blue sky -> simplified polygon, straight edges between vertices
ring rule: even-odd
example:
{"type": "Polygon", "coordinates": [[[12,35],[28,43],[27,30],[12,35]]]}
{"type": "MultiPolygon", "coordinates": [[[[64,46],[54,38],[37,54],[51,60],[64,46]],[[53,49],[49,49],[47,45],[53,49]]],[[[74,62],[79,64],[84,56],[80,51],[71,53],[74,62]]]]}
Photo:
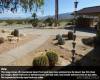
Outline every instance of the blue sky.
{"type": "MultiPolygon", "coordinates": [[[[52,0],[45,0],[45,3],[43,7],[40,11],[37,12],[38,16],[55,15],[54,14],[55,11],[54,6],[55,8],[54,2],[56,1],[52,0]]],[[[74,2],[73,4],[74,0],[59,0],[59,13],[63,13],[72,12],[74,11],[74,2]]],[[[19,9],[17,13],[13,14],[12,12],[8,11],[4,12],[6,13],[0,14],[0,18],[13,17],[26,17],[24,18],[29,17],[31,16],[31,13],[27,12],[29,13],[25,13],[20,10],[22,9],[19,9]]],[[[78,10],[86,7],[96,6],[100,6],[100,0],[78,0],[79,2],[78,6],[78,10]]]]}

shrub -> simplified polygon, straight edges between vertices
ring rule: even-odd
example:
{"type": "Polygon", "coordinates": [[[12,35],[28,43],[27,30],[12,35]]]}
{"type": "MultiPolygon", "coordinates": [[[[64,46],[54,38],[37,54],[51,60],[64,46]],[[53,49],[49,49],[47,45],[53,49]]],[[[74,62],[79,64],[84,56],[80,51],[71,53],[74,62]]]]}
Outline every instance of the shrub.
{"type": "Polygon", "coordinates": [[[11,35],[14,35],[14,31],[13,32],[12,30],[11,35]]]}
{"type": "Polygon", "coordinates": [[[12,33],[15,37],[18,37],[19,35],[19,30],[15,29],[12,33]]]}
{"type": "Polygon", "coordinates": [[[67,23],[67,25],[72,25],[72,22],[68,22],[70,23],[67,23]]]}
{"type": "Polygon", "coordinates": [[[37,27],[38,25],[39,20],[38,19],[35,19],[31,20],[31,22],[33,27],[37,27]]]}
{"type": "Polygon", "coordinates": [[[56,39],[57,41],[60,37],[61,39],[61,35],[59,34],[57,36],[56,34],[56,39]]]}
{"type": "Polygon", "coordinates": [[[48,24],[48,26],[52,26],[54,22],[54,19],[52,18],[48,18],[46,19],[45,19],[43,23],[48,24]]]}
{"type": "Polygon", "coordinates": [[[4,43],[4,38],[2,37],[0,37],[0,44],[4,43]]]}
{"type": "Polygon", "coordinates": [[[51,66],[55,66],[55,65],[58,61],[58,56],[55,52],[49,51],[51,52],[47,52],[46,55],[48,58],[50,67],[51,66]]]}
{"type": "Polygon", "coordinates": [[[3,33],[7,32],[3,29],[0,31],[3,33]]]}
{"type": "Polygon", "coordinates": [[[92,46],[94,43],[95,38],[91,37],[92,38],[86,38],[82,39],[82,42],[86,45],[92,46]]]}
{"type": "Polygon", "coordinates": [[[49,62],[47,56],[42,56],[35,58],[33,61],[33,66],[49,66],[49,62]]]}
{"type": "Polygon", "coordinates": [[[98,32],[96,34],[99,39],[100,39],[100,31],[96,31],[98,32]]]}
{"type": "Polygon", "coordinates": [[[59,37],[58,40],[58,44],[60,45],[64,45],[65,43],[64,39],[61,37],[59,37]]]}
{"type": "Polygon", "coordinates": [[[73,40],[73,32],[69,31],[68,34],[68,38],[69,40],[73,40]]]}

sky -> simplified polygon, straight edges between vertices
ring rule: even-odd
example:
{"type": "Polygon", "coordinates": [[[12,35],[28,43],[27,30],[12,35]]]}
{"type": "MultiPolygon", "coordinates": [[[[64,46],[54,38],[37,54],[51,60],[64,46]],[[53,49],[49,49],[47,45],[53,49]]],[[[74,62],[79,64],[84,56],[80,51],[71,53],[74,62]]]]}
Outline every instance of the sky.
{"type": "MultiPolygon", "coordinates": [[[[45,3],[41,10],[37,12],[38,16],[43,16],[54,15],[55,11],[54,7],[55,9],[55,2],[54,4],[55,0],[45,0],[45,3]]],[[[74,0],[59,0],[59,13],[64,13],[73,12],[74,10],[74,0]]],[[[8,11],[4,12],[6,13],[0,14],[0,18],[9,18],[7,17],[12,18],[17,18],[21,17],[24,18],[31,17],[31,13],[29,11],[28,13],[22,12],[22,9],[19,9],[18,12],[13,14],[12,12],[8,11]]],[[[81,8],[96,6],[100,6],[100,0],[78,0],[79,4],[78,2],[78,10],[83,9],[81,8]]]]}

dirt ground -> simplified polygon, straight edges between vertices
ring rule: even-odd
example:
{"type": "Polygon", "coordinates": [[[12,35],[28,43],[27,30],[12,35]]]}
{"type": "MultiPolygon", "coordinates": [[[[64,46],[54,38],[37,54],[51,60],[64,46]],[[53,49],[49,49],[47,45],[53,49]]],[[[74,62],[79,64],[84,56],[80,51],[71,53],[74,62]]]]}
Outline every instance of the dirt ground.
{"type": "MultiPolygon", "coordinates": [[[[66,40],[66,44],[62,46],[56,45],[57,41],[58,40],[54,40],[55,38],[55,36],[51,36],[45,43],[36,50],[32,52],[25,56],[22,56],[24,57],[20,59],[13,63],[12,65],[23,66],[32,66],[32,62],[34,58],[40,56],[41,55],[45,55],[45,51],[50,51],[48,50],[53,51],[55,51],[59,56],[59,60],[57,64],[58,65],[62,65],[60,64],[64,65],[69,64],[71,62],[72,52],[71,54],[72,45],[72,41],[66,40]]],[[[87,38],[85,37],[78,36],[76,41],[77,43],[77,47],[76,45],[77,50],[76,53],[77,51],[76,60],[82,59],[81,58],[87,54],[89,49],[92,49],[92,47],[87,46],[83,44],[82,45],[81,39],[83,38],[87,38]]]]}
{"type": "Polygon", "coordinates": [[[36,36],[37,38],[37,35],[27,34],[27,35],[20,37],[19,36],[19,41],[15,40],[10,42],[11,41],[6,40],[4,43],[0,44],[0,54],[2,54],[14,48],[19,47],[19,46],[24,44],[32,40],[33,40],[33,36],[35,40],[36,36]]]}

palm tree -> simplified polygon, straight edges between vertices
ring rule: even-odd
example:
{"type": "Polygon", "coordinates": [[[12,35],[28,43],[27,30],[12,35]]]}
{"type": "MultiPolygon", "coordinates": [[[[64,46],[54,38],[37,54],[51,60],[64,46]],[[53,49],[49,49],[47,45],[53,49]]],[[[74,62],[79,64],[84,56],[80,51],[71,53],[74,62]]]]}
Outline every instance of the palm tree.
{"type": "Polygon", "coordinates": [[[58,0],[55,0],[55,26],[57,26],[58,22],[58,3],[59,5],[58,0]]]}
{"type": "Polygon", "coordinates": [[[34,19],[35,20],[37,16],[36,13],[33,13],[32,16],[34,19]]]}

